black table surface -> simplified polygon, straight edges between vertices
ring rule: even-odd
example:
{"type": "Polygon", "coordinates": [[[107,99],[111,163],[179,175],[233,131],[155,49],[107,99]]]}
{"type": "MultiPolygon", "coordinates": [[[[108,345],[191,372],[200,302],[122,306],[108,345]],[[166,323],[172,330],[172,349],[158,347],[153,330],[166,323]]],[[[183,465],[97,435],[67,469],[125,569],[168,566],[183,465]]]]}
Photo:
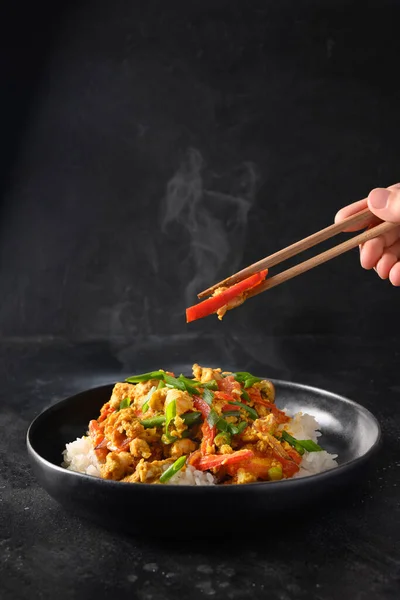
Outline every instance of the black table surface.
{"type": "MultiPolygon", "coordinates": [[[[300,336],[251,339],[230,337],[194,337],[154,338],[148,340],[69,342],[50,338],[2,341],[0,349],[2,434],[0,438],[0,544],[1,549],[0,576],[1,598],[94,598],[122,595],[143,600],[184,597],[303,599],[381,599],[398,598],[400,591],[400,444],[398,430],[399,352],[396,340],[367,340],[359,338],[300,336]],[[159,515],[129,515],[133,518],[160,519],[160,526],[169,526],[171,533],[169,540],[135,538],[101,528],[67,513],[37,485],[28,463],[24,436],[30,421],[46,406],[77,391],[120,379],[130,373],[153,367],[188,369],[191,360],[216,366],[250,368],[267,376],[311,384],[348,396],[370,409],[380,421],[383,432],[383,443],[368,475],[357,490],[344,489],[342,502],[325,510],[321,506],[314,518],[299,513],[287,523],[271,526],[271,534],[252,531],[241,541],[241,532],[245,527],[245,516],[240,516],[232,528],[232,538],[174,541],[174,528],[180,524],[168,524],[168,507],[161,505],[159,515]]],[[[193,527],[206,529],[201,515],[193,515],[193,527]]]]}

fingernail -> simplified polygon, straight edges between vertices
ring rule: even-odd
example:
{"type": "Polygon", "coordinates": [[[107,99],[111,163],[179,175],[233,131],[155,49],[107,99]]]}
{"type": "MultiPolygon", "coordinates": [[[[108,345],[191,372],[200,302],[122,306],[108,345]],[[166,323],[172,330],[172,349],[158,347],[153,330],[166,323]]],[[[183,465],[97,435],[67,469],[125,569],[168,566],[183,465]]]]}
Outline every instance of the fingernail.
{"type": "Polygon", "coordinates": [[[381,189],[377,190],[373,190],[370,195],[369,200],[372,207],[376,209],[382,209],[386,207],[388,199],[390,195],[390,191],[385,189],[381,189]]]}

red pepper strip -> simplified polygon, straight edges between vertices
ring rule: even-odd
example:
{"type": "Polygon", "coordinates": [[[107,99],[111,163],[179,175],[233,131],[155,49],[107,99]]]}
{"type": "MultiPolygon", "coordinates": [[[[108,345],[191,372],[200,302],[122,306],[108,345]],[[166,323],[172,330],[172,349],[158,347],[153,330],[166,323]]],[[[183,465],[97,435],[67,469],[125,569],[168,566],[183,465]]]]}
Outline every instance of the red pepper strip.
{"type": "Polygon", "coordinates": [[[301,455],[293,448],[291,447],[289,448],[285,448],[285,450],[287,453],[298,466],[301,463],[302,459],[301,455]]]}
{"type": "Polygon", "coordinates": [[[100,416],[97,421],[99,423],[105,420],[108,416],[114,412],[115,412],[115,408],[111,407],[109,403],[107,403],[102,407],[100,416]]]}
{"type": "Polygon", "coordinates": [[[102,441],[98,444],[96,445],[95,450],[101,449],[102,448],[106,448],[108,443],[108,442],[107,438],[104,437],[102,441]]]}
{"type": "Polygon", "coordinates": [[[299,470],[299,466],[293,461],[287,461],[280,459],[279,460],[280,464],[281,463],[282,467],[282,471],[286,478],[290,478],[294,476],[299,470]]]}
{"type": "Polygon", "coordinates": [[[224,291],[201,302],[200,303],[186,309],[186,319],[188,323],[198,319],[203,318],[212,314],[227,304],[242,293],[251,289],[258,285],[265,280],[268,270],[263,270],[233,285],[224,291]]]}
{"type": "Polygon", "coordinates": [[[118,452],[125,451],[133,440],[133,438],[130,438],[126,437],[118,446],[118,452]]]}
{"type": "Polygon", "coordinates": [[[188,458],[187,463],[192,466],[196,469],[199,462],[202,457],[202,454],[200,450],[197,450],[191,453],[188,458]]]}
{"type": "Polygon", "coordinates": [[[197,460],[196,461],[196,469],[203,471],[214,468],[218,468],[222,466],[236,464],[247,461],[255,455],[251,450],[243,449],[229,454],[204,456],[197,460]]]}
{"type": "Polygon", "coordinates": [[[207,418],[210,412],[211,408],[206,401],[201,398],[197,396],[193,396],[193,403],[196,409],[200,411],[204,419],[204,422],[201,428],[202,432],[201,453],[205,455],[210,453],[212,449],[213,444],[216,433],[216,426],[211,427],[207,420],[207,418]]]}
{"type": "Polygon", "coordinates": [[[202,415],[205,420],[207,418],[209,414],[211,409],[207,402],[201,398],[197,396],[193,396],[193,403],[196,409],[201,412],[202,415]]]}
{"type": "Polygon", "coordinates": [[[108,449],[103,447],[97,447],[103,443],[105,439],[104,434],[97,421],[92,419],[89,423],[89,434],[93,442],[95,449],[95,453],[97,457],[101,462],[104,461],[108,453],[108,449]]]}
{"type": "Polygon", "coordinates": [[[222,406],[221,410],[224,412],[229,411],[235,410],[239,410],[240,407],[235,406],[231,404],[227,404],[227,405],[222,406]]]}
{"type": "Polygon", "coordinates": [[[104,439],[104,434],[97,421],[92,419],[89,423],[89,434],[93,441],[96,446],[104,439]]]}
{"type": "Polygon", "coordinates": [[[216,391],[215,394],[215,396],[218,400],[219,398],[227,401],[229,401],[227,402],[233,401],[236,399],[231,395],[225,392],[220,391],[216,391]]]}
{"type": "MultiPolygon", "coordinates": [[[[253,391],[248,391],[249,395],[251,399],[255,404],[259,404],[269,408],[276,418],[276,423],[281,424],[289,421],[291,419],[284,412],[277,408],[275,404],[269,402],[262,399],[259,390],[257,394],[253,391]]],[[[243,398],[242,401],[243,403],[243,398]]]]}
{"type": "Polygon", "coordinates": [[[217,381],[218,389],[219,387],[220,392],[224,392],[226,394],[232,394],[234,393],[241,396],[242,390],[240,383],[236,381],[233,375],[230,375],[217,381]]]}
{"type": "Polygon", "coordinates": [[[202,440],[201,444],[200,449],[203,455],[208,455],[214,451],[214,446],[213,448],[214,441],[216,434],[216,426],[211,427],[207,421],[204,421],[202,428],[202,440]]]}

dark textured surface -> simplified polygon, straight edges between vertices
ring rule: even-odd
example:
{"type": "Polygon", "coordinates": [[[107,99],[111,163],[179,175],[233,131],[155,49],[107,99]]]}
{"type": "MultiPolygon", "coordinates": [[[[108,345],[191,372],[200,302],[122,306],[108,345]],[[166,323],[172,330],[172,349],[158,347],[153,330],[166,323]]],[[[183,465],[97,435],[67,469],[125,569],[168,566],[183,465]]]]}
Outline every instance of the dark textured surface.
{"type": "MultiPolygon", "coordinates": [[[[122,594],[143,600],[183,597],[256,598],[336,600],[342,598],[393,600],[400,594],[400,504],[399,500],[400,446],[398,431],[398,406],[400,386],[397,343],[385,342],[370,344],[361,339],[303,337],[277,337],[258,341],[259,359],[251,358],[245,349],[250,339],[203,339],[194,343],[191,339],[155,340],[147,344],[96,343],[76,345],[61,343],[43,344],[1,345],[1,412],[2,434],[0,441],[1,478],[1,509],[0,513],[2,598],[11,600],[30,597],[45,598],[71,598],[105,597],[122,594]],[[222,538],[209,542],[173,542],[174,532],[181,524],[168,522],[168,506],[160,506],[158,514],[139,515],[127,514],[127,518],[160,519],[160,525],[171,529],[171,542],[133,538],[101,529],[65,512],[38,487],[27,464],[24,435],[30,420],[45,406],[73,392],[116,379],[123,373],[155,366],[183,366],[192,357],[209,364],[238,365],[275,376],[321,386],[353,398],[374,412],[383,427],[383,444],[369,478],[355,491],[347,491],[338,506],[321,506],[314,520],[300,513],[293,515],[289,526],[277,529],[271,522],[270,533],[264,539],[256,529],[242,542],[240,531],[245,528],[246,516],[240,514],[232,527],[232,539],[222,538]]],[[[193,516],[193,527],[208,527],[200,513],[193,516]]]]}

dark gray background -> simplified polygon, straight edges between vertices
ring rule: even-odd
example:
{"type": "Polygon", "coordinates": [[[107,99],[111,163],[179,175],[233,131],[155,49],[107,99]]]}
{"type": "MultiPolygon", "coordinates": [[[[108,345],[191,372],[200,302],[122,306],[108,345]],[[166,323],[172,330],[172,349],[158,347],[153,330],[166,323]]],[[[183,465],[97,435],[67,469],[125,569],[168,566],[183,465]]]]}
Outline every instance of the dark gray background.
{"type": "MultiPolygon", "coordinates": [[[[400,83],[398,73],[400,3],[377,0],[366,2],[282,0],[244,1],[89,1],[47,4],[41,0],[29,4],[16,1],[0,7],[0,403],[0,590],[1,600],[114,598],[122,596],[140,600],[174,600],[181,598],[226,600],[398,600],[400,595],[399,400],[398,290],[359,268],[357,250],[263,295],[227,315],[222,324],[212,317],[187,327],[183,311],[196,292],[229,273],[331,223],[338,208],[367,194],[371,187],[399,182],[400,83]],[[367,477],[358,481],[357,493],[343,489],[339,506],[333,502],[276,524],[264,523],[268,535],[246,531],[244,515],[233,526],[233,538],[189,543],[130,538],[90,524],[65,511],[40,488],[28,465],[24,436],[31,420],[46,406],[79,391],[155,368],[187,370],[193,361],[314,385],[351,397],[376,414],[383,430],[383,443],[367,477]]],[[[168,526],[168,507],[160,507],[160,523],[168,526]]],[[[195,527],[208,531],[202,515],[194,515],[195,527]]]]}
{"type": "Polygon", "coordinates": [[[399,37],[392,24],[400,17],[399,2],[360,3],[334,2],[145,2],[101,1],[48,10],[40,2],[20,19],[20,7],[14,6],[9,22],[3,20],[7,58],[4,62],[2,125],[4,158],[1,175],[2,205],[0,232],[0,331],[2,336],[59,336],[73,338],[137,338],[217,329],[222,334],[258,332],[262,334],[298,333],[317,334],[344,332],[367,336],[399,334],[398,291],[372,273],[360,270],[357,250],[249,302],[220,324],[214,317],[187,327],[184,317],[185,306],[195,301],[195,293],[239,268],[329,224],[340,206],[365,196],[371,188],[399,181],[400,90],[398,72],[399,37]]]}

